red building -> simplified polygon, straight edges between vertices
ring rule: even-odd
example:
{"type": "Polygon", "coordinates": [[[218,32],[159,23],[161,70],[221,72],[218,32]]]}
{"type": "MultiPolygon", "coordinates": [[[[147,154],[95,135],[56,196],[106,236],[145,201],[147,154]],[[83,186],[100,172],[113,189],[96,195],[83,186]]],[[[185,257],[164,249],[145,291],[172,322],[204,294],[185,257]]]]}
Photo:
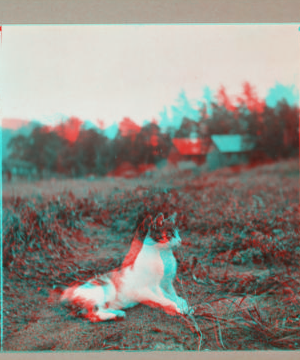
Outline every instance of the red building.
{"type": "Polygon", "coordinates": [[[202,139],[196,138],[174,138],[172,141],[174,146],[171,150],[168,157],[169,162],[175,165],[179,162],[184,161],[193,161],[197,164],[200,165],[204,163],[206,159],[206,155],[208,152],[210,147],[211,141],[209,138],[202,139]]]}

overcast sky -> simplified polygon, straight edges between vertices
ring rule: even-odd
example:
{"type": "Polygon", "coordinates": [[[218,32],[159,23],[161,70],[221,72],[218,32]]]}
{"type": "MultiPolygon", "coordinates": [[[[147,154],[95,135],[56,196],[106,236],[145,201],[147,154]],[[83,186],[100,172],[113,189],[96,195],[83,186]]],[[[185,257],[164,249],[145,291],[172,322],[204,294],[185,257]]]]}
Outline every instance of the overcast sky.
{"type": "Polygon", "coordinates": [[[298,25],[158,25],[44,26],[10,26],[4,25],[2,31],[1,64],[1,80],[0,84],[2,116],[6,118],[36,119],[50,124],[59,119],[61,114],[68,116],[77,116],[84,120],[103,120],[107,126],[128,116],[140,125],[144,120],[159,119],[159,114],[165,106],[169,108],[175,104],[180,91],[184,88],[189,99],[201,100],[204,85],[215,91],[222,83],[231,95],[238,95],[241,91],[242,83],[247,80],[255,86],[259,96],[265,97],[276,81],[285,85],[295,85],[299,90],[300,43],[298,25]]]}

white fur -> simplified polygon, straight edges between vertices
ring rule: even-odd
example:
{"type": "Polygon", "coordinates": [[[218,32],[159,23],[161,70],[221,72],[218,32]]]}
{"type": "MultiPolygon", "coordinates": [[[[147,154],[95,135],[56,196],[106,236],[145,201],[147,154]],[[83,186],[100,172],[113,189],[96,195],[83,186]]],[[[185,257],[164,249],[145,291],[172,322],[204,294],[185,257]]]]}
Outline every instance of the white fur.
{"type": "Polygon", "coordinates": [[[171,241],[164,243],[156,243],[152,238],[147,235],[144,241],[141,249],[132,265],[122,267],[107,274],[100,278],[108,283],[101,285],[92,285],[93,278],[85,284],[67,289],[62,295],[61,300],[75,301],[80,303],[83,307],[88,304],[99,308],[86,316],[92,321],[101,321],[111,319],[118,317],[125,317],[125,312],[121,310],[132,307],[140,303],[155,307],[160,306],[169,314],[174,315],[179,313],[184,314],[188,313],[189,309],[186,301],[177,295],[173,286],[173,282],[176,275],[177,264],[171,248],[181,244],[181,239],[177,230],[171,241]]]}

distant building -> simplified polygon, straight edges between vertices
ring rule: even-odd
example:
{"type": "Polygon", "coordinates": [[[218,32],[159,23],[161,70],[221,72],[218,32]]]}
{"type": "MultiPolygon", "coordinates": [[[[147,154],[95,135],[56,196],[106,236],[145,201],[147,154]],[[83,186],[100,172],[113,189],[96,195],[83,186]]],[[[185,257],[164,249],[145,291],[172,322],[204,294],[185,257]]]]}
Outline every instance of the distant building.
{"type": "Polygon", "coordinates": [[[190,138],[174,138],[172,141],[174,146],[172,148],[169,154],[168,161],[176,165],[180,162],[187,161],[192,161],[199,165],[205,162],[206,156],[210,146],[211,141],[209,138],[201,139],[196,137],[192,132],[190,138]]]}
{"type": "Polygon", "coordinates": [[[245,136],[236,134],[236,135],[211,135],[212,144],[207,154],[206,159],[209,170],[214,170],[221,167],[228,166],[238,165],[247,163],[249,160],[249,156],[254,149],[256,145],[255,138],[245,135],[245,136]]]}
{"type": "Polygon", "coordinates": [[[35,165],[30,162],[18,159],[6,159],[2,161],[2,168],[3,180],[6,181],[13,181],[16,179],[23,179],[30,180],[37,176],[37,169],[35,165]]]}

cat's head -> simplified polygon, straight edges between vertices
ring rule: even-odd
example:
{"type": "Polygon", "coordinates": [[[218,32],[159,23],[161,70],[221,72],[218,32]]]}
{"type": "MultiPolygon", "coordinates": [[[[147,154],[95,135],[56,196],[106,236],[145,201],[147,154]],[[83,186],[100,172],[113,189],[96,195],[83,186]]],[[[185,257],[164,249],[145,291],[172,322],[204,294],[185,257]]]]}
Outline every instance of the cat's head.
{"type": "Polygon", "coordinates": [[[154,218],[152,215],[148,214],[143,221],[140,226],[140,231],[144,234],[145,238],[150,238],[156,243],[164,247],[172,248],[181,245],[181,240],[178,229],[175,223],[176,218],[177,214],[176,215],[176,211],[173,215],[167,218],[164,217],[163,213],[158,213],[154,218]]]}

